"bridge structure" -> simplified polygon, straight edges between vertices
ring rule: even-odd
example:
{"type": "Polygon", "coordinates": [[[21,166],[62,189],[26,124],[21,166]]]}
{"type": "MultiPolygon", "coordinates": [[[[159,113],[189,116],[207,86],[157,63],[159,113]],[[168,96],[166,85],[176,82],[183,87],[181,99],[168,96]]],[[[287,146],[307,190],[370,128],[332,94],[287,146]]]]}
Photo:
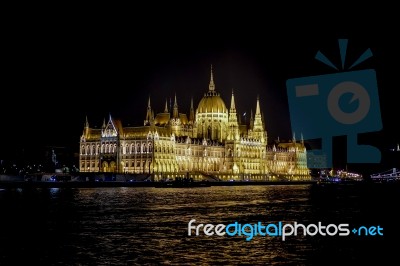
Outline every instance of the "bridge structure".
{"type": "Polygon", "coordinates": [[[375,181],[400,181],[400,169],[394,168],[388,170],[383,172],[370,175],[371,179],[375,181]]]}

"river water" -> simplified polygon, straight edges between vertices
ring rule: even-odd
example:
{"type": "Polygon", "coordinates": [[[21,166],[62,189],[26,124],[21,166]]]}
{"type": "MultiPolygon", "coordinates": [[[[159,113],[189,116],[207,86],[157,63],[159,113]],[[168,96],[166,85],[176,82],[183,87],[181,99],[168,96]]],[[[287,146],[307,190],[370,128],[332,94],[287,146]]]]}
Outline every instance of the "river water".
{"type": "Polygon", "coordinates": [[[382,265],[391,260],[397,259],[399,230],[395,216],[399,213],[400,192],[399,186],[377,184],[373,185],[329,185],[325,186],[307,185],[236,186],[197,188],[138,188],[48,189],[13,189],[0,191],[0,265],[108,265],[299,265],[321,265],[347,263],[378,262],[382,265]],[[188,236],[188,221],[196,219],[195,225],[202,223],[220,224],[241,223],[301,223],[306,225],[320,222],[325,225],[347,223],[350,229],[366,226],[380,226],[384,236],[359,236],[352,233],[347,236],[315,236],[305,235],[289,236],[284,242],[280,236],[255,236],[248,242],[245,236],[207,236],[203,233],[198,236],[188,236]]]}

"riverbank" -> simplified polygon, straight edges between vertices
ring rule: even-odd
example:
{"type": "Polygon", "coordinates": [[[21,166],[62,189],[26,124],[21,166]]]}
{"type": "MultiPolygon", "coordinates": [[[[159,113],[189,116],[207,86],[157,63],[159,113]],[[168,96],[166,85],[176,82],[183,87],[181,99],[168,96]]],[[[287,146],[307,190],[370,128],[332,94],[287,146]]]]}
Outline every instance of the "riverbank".
{"type": "Polygon", "coordinates": [[[56,182],[34,181],[17,181],[13,182],[0,182],[0,188],[4,189],[15,188],[88,188],[111,187],[189,187],[222,186],[226,186],[271,185],[288,185],[311,184],[315,184],[317,181],[246,181],[227,181],[213,182],[209,181],[205,182],[187,182],[184,186],[183,183],[168,182],[169,186],[164,184],[168,183],[166,182],[122,182],[116,181],[94,182],[76,182],[72,181],[64,182],[56,182]]]}

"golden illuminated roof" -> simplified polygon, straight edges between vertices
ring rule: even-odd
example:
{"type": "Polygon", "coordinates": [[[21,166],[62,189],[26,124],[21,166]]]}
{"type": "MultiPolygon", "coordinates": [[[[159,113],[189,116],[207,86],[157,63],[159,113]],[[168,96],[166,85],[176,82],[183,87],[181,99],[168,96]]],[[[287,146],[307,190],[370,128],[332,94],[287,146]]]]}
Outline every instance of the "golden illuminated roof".
{"type": "Polygon", "coordinates": [[[143,126],[139,127],[125,127],[124,130],[124,137],[128,139],[135,138],[146,138],[149,131],[149,127],[147,126],[143,126]]]}
{"type": "Polygon", "coordinates": [[[156,121],[154,121],[156,125],[165,125],[169,123],[170,118],[170,114],[168,113],[160,113],[156,115],[155,120],[156,121]]]}
{"type": "Polygon", "coordinates": [[[294,147],[303,148],[304,146],[305,145],[300,142],[293,143],[292,141],[288,142],[280,142],[277,146],[277,147],[284,148],[289,148],[294,147]]]}
{"type": "Polygon", "coordinates": [[[179,116],[179,118],[182,124],[184,125],[188,123],[188,119],[186,114],[180,113],[179,116]]]}
{"type": "Polygon", "coordinates": [[[123,134],[123,131],[124,127],[122,125],[122,121],[119,119],[113,119],[113,124],[114,122],[115,127],[117,130],[119,134],[123,134]]]}
{"type": "Polygon", "coordinates": [[[85,137],[87,141],[92,140],[96,140],[100,138],[101,136],[101,129],[97,129],[89,128],[87,134],[86,136],[85,134],[85,137]]]}
{"type": "Polygon", "coordinates": [[[225,104],[221,97],[220,98],[219,94],[214,91],[208,91],[204,96],[199,103],[197,110],[197,113],[226,113],[227,109],[225,104]]]}

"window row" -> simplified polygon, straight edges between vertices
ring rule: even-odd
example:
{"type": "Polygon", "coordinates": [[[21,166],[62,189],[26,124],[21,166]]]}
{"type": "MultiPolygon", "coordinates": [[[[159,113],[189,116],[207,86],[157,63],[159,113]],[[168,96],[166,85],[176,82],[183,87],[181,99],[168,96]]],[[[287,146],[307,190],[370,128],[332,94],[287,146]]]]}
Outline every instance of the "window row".
{"type": "MultiPolygon", "coordinates": [[[[103,143],[100,147],[100,144],[94,145],[96,144],[90,145],[82,145],[81,148],[80,154],[83,155],[97,155],[100,153],[114,153],[118,152],[116,143],[105,144],[103,143]]],[[[150,153],[153,151],[151,143],[150,142],[147,146],[145,143],[140,145],[139,142],[136,146],[135,144],[129,145],[123,145],[122,148],[122,152],[123,154],[144,153],[150,153]]]]}
{"type": "Polygon", "coordinates": [[[100,153],[114,153],[117,151],[117,147],[116,143],[105,144],[103,143],[100,147],[100,144],[94,145],[96,144],[88,145],[82,145],[81,148],[80,154],[89,155],[96,155],[100,153]]]}

